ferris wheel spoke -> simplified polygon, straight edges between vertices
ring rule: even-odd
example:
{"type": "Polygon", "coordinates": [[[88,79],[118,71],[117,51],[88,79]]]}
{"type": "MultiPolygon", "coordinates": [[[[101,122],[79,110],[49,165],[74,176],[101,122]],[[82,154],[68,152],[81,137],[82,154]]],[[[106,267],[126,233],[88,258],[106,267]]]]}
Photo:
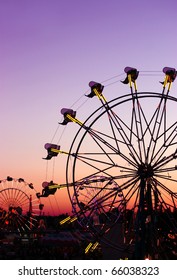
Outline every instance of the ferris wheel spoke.
{"type": "MultiPolygon", "coordinates": [[[[167,100],[166,96],[162,95],[162,98],[158,108],[156,118],[154,124],[153,131],[152,129],[153,137],[153,141],[154,145],[153,146],[151,156],[151,161],[150,159],[151,163],[154,157],[156,147],[158,142],[160,131],[161,131],[162,123],[163,121],[163,129],[162,127],[163,132],[162,134],[164,137],[164,143],[162,144],[165,144],[166,140],[165,138],[166,134],[166,106],[167,100]],[[161,107],[162,105],[162,109],[161,107]],[[160,111],[161,109],[161,113],[160,111]]],[[[152,143],[152,137],[150,143],[149,147],[152,143]]]]}
{"type": "MultiPolygon", "coordinates": [[[[154,171],[154,175],[158,174],[159,173],[164,173],[164,172],[169,174],[169,172],[176,171],[177,170],[177,166],[176,165],[172,167],[161,168],[163,169],[158,168],[158,169],[154,171]]],[[[170,178],[171,176],[170,175],[166,176],[170,178]]]]}
{"type": "Polygon", "coordinates": [[[158,172],[156,171],[160,170],[161,167],[165,166],[173,161],[177,158],[177,150],[174,150],[176,151],[167,156],[162,157],[164,158],[157,159],[159,160],[155,162],[153,166],[155,172],[158,172]]]}
{"type": "MultiPolygon", "coordinates": [[[[106,151],[106,147],[107,147],[116,154],[118,153],[118,150],[116,149],[111,145],[109,144],[111,143],[106,142],[106,140],[101,137],[96,133],[94,132],[95,133],[91,133],[89,134],[93,137],[92,138],[100,149],[101,149],[102,153],[102,154],[106,155],[107,159],[108,157],[109,162],[111,162],[114,166],[114,162],[113,160],[110,156],[110,152],[108,152],[106,151]]],[[[92,160],[96,160],[94,159],[92,158],[92,160]]]]}
{"type": "MultiPolygon", "coordinates": [[[[171,182],[175,182],[176,184],[177,180],[172,179],[172,178],[167,177],[163,176],[165,177],[161,176],[156,176],[157,178],[156,177],[156,181],[158,177],[159,178],[162,179],[165,179],[168,183],[168,181],[171,182]]],[[[177,199],[177,193],[175,193],[171,191],[171,194],[175,194],[174,195],[177,199]]],[[[169,190],[166,186],[165,188],[170,191],[170,188],[169,190]]],[[[162,185],[164,186],[163,183],[162,185]]],[[[160,182],[159,183],[160,185],[160,182]]]]}
{"type": "MultiPolygon", "coordinates": [[[[149,134],[152,138],[153,140],[153,134],[152,129],[154,128],[151,128],[151,124],[154,118],[154,116],[152,117],[150,121],[149,122],[144,112],[140,103],[140,101],[138,101],[138,107],[140,112],[139,113],[141,117],[140,116],[141,130],[141,136],[140,140],[144,139],[147,134],[149,134]],[[144,123],[144,126],[142,126],[142,123],[144,123]]],[[[144,153],[146,154],[145,150],[145,146],[146,146],[144,142],[144,153]]],[[[138,98],[139,93],[136,97],[137,100],[138,98]]]]}
{"type": "MultiPolygon", "coordinates": [[[[81,183],[81,182],[89,177],[100,174],[103,174],[110,178],[115,178],[119,179],[123,178],[127,178],[135,175],[134,170],[130,169],[125,167],[125,170],[121,170],[121,172],[127,172],[127,174],[125,175],[121,175],[113,176],[111,173],[111,169],[114,168],[120,167],[124,168],[123,166],[111,165],[109,167],[105,168],[103,168],[104,166],[103,164],[102,168],[95,166],[95,164],[92,164],[89,162],[80,158],[79,158],[84,164],[84,165],[88,166],[92,168],[92,170],[98,170],[95,172],[93,172],[86,176],[87,177],[83,177],[75,182],[77,183],[75,184],[81,183]],[[128,173],[127,171],[128,169],[128,173]],[[109,174],[108,172],[109,170],[109,174]],[[131,173],[132,172],[134,173],[131,173]]],[[[90,159],[89,157],[89,161],[91,161],[95,162],[95,161],[94,159],[90,159]]],[[[69,183],[68,183],[70,187],[73,184],[69,183]]],[[[96,162],[100,162],[102,163],[104,162],[98,161],[96,160],[96,162]]],[[[77,160],[77,157],[76,158],[77,160]]]]}
{"type": "MultiPolygon", "coordinates": [[[[129,179],[122,183],[119,183],[119,187],[121,190],[122,191],[123,191],[134,185],[138,182],[139,182],[139,176],[131,176],[130,179],[129,179]]],[[[114,180],[118,181],[116,180],[120,178],[117,178],[117,176],[115,176],[114,179],[114,180]]]]}
{"type": "MultiPolygon", "coordinates": [[[[119,152],[119,150],[112,145],[98,134],[97,131],[94,130],[90,128],[89,131],[89,133],[94,141],[95,141],[100,148],[103,149],[101,145],[99,144],[101,143],[106,147],[107,147],[112,151],[114,151],[117,155],[119,152]]],[[[106,151],[104,150],[103,150],[104,152],[106,151]]],[[[110,138],[109,136],[108,138],[110,138]]]]}
{"type": "Polygon", "coordinates": [[[112,198],[112,196],[115,192],[115,190],[111,191],[108,194],[108,191],[105,195],[104,192],[104,187],[99,189],[101,190],[97,191],[99,192],[94,193],[90,199],[87,203],[87,206],[88,204],[90,208],[92,206],[89,204],[93,203],[94,205],[95,201],[96,199],[97,204],[99,204],[103,203],[106,199],[110,198],[110,195],[112,198]]]}
{"type": "Polygon", "coordinates": [[[169,202],[171,195],[167,192],[166,188],[164,188],[162,184],[159,182],[160,184],[157,183],[157,181],[155,181],[155,184],[152,184],[152,189],[154,196],[154,198],[152,202],[154,204],[154,208],[157,210],[160,204],[161,209],[159,209],[160,211],[164,210],[168,210],[168,206],[169,207],[173,206],[169,204],[169,202]]]}
{"type": "Polygon", "coordinates": [[[16,189],[16,186],[11,187],[13,186],[9,187],[12,189],[12,193],[11,197],[16,201],[18,198],[19,192],[18,194],[18,189],[16,189]]]}
{"type": "Polygon", "coordinates": [[[177,193],[174,193],[171,189],[166,186],[160,181],[156,178],[155,180],[154,178],[154,182],[155,188],[158,194],[161,195],[160,189],[159,191],[157,188],[158,185],[163,191],[164,189],[165,193],[170,195],[171,196],[172,196],[177,199],[177,193]]]}
{"type": "Polygon", "coordinates": [[[87,163],[87,161],[91,161],[89,162],[93,161],[95,165],[96,162],[99,163],[106,165],[112,166],[116,165],[115,164],[113,160],[111,160],[111,163],[106,161],[100,160],[97,159],[97,156],[103,156],[106,154],[104,153],[97,153],[91,154],[93,153],[87,153],[88,156],[91,156],[89,157],[88,157],[81,155],[82,154],[77,155],[77,159],[81,160],[85,163],[87,163]],[[94,154],[94,159],[93,157],[94,154]]]}
{"type": "Polygon", "coordinates": [[[6,201],[8,201],[9,197],[8,199],[8,193],[6,192],[2,192],[4,191],[1,192],[3,196],[4,196],[6,201]]]}
{"type": "Polygon", "coordinates": [[[157,175],[155,176],[159,178],[165,179],[170,182],[170,181],[173,182],[177,182],[177,179],[170,178],[169,176],[157,175]]]}
{"type": "Polygon", "coordinates": [[[131,129],[133,130],[135,126],[135,129],[137,137],[139,153],[140,158],[140,162],[143,162],[143,159],[146,158],[146,152],[145,143],[143,135],[142,118],[144,115],[142,114],[142,110],[137,94],[137,90],[134,95],[134,97],[132,92],[132,112],[131,125],[131,129]],[[143,156],[144,153],[144,158],[143,156]]]}
{"type": "Polygon", "coordinates": [[[7,192],[7,198],[9,199],[11,197],[10,193],[10,189],[8,187],[6,194],[7,192]]]}
{"type": "Polygon", "coordinates": [[[136,206],[136,204],[137,200],[140,189],[138,183],[137,185],[137,181],[136,181],[129,187],[128,191],[124,196],[126,203],[127,204],[129,203],[136,193],[136,195],[137,197],[134,202],[136,206]]]}
{"type": "Polygon", "coordinates": [[[1,202],[2,200],[2,204],[1,205],[5,204],[6,202],[7,201],[8,201],[6,197],[5,197],[3,192],[0,193],[1,194],[0,197],[1,202]]]}
{"type": "MultiPolygon", "coordinates": [[[[99,158],[102,156],[106,157],[105,156],[105,155],[109,157],[107,158],[110,159],[110,156],[114,156],[117,154],[113,153],[107,153],[106,151],[102,153],[78,153],[76,156],[76,153],[74,157],[78,159],[84,161],[82,162],[88,163],[83,159],[90,161],[101,163],[107,165],[111,165],[113,167],[118,167],[123,168],[127,170],[133,170],[133,169],[122,166],[114,162],[112,157],[110,162],[106,161],[99,160],[96,158],[94,157],[99,156],[99,158]],[[89,157],[88,157],[89,154],[91,156],[89,157]],[[86,155],[88,156],[86,157],[85,155],[86,155]]],[[[126,157],[123,153],[119,152],[118,156],[123,159],[124,159],[126,163],[130,164],[131,166],[136,167],[136,165],[130,158],[126,157]]],[[[130,154],[131,158],[133,158],[132,154],[130,154]]]]}
{"type": "Polygon", "coordinates": [[[173,141],[177,134],[176,131],[177,133],[177,123],[176,121],[169,127],[164,129],[164,132],[160,134],[156,140],[158,140],[162,138],[163,136],[164,140],[164,144],[165,146],[167,145],[176,144],[177,142],[172,143],[174,142],[173,141]],[[169,135],[167,138],[167,133],[171,132],[169,131],[172,130],[172,131],[169,135]],[[172,136],[172,140],[169,140],[171,138],[172,136]],[[173,137],[174,132],[175,134],[173,137]],[[169,143],[167,142],[169,141],[169,143]]]}
{"type": "Polygon", "coordinates": [[[14,198],[17,202],[19,200],[23,193],[20,192],[22,191],[16,188],[14,190],[14,198]]]}
{"type": "MultiPolygon", "coordinates": [[[[113,121],[111,118],[111,114],[108,112],[107,111],[109,122],[113,136],[114,142],[115,140],[115,144],[116,146],[118,151],[120,151],[119,142],[116,137],[116,136],[113,125],[114,122],[113,121]]],[[[118,129],[117,126],[116,128],[118,129]]]]}
{"type": "Polygon", "coordinates": [[[22,196],[20,200],[19,200],[22,206],[25,205],[29,205],[29,198],[25,196],[23,196],[23,198],[22,196]]]}
{"type": "MultiPolygon", "coordinates": [[[[89,157],[88,157],[81,155],[82,154],[77,155],[77,159],[81,160],[84,164],[92,166],[94,169],[94,167],[97,168],[95,165],[95,163],[98,163],[103,165],[109,165],[108,169],[111,168],[122,168],[122,172],[134,172],[134,169],[124,166],[118,164],[113,161],[113,163],[107,162],[108,161],[99,160],[95,157],[98,156],[99,156],[99,159],[101,156],[105,156],[106,155],[102,153],[95,154],[97,153],[91,154],[93,153],[87,153],[88,156],[91,156],[89,157]],[[92,162],[93,162],[93,164],[89,163],[92,162]],[[94,154],[94,158],[93,156],[94,154]]],[[[129,164],[130,162],[124,155],[124,154],[119,153],[120,157],[127,161],[127,159],[129,164]]],[[[103,170],[105,170],[104,168],[103,170]]]]}
{"type": "MultiPolygon", "coordinates": [[[[75,185],[82,183],[83,181],[89,179],[87,178],[93,176],[103,174],[106,176],[111,176],[109,175],[111,174],[106,171],[110,170],[110,166],[109,168],[101,169],[97,168],[94,166],[90,165],[92,168],[93,166],[93,169],[97,170],[97,172],[91,173],[89,171],[89,174],[87,176],[83,177],[80,179],[76,181],[75,182],[73,185],[77,184],[75,185]]],[[[71,187],[72,183],[70,184],[69,182],[69,187],[70,185],[71,187]]]]}
{"type": "MultiPolygon", "coordinates": [[[[130,164],[133,166],[136,166],[135,159],[136,158],[132,157],[133,158],[133,162],[130,158],[127,157],[123,154],[115,147],[109,143],[106,139],[107,138],[103,138],[95,131],[91,130],[91,131],[90,135],[91,133],[92,138],[96,143],[98,146],[109,159],[111,161],[112,161],[112,157],[111,159],[109,155],[111,153],[107,152],[105,148],[107,147],[112,151],[113,151],[115,155],[118,155],[128,162],[130,164]]],[[[109,140],[109,135],[108,138],[109,140]]]]}
{"type": "MultiPolygon", "coordinates": [[[[137,163],[141,161],[141,155],[139,155],[132,144],[131,139],[132,134],[136,139],[139,143],[140,139],[139,136],[133,131],[131,125],[130,127],[115,113],[112,109],[110,114],[112,123],[112,130],[114,131],[115,139],[116,141],[122,143],[127,146],[128,150],[129,150],[131,155],[133,155],[133,160],[134,158],[135,163],[137,163]],[[127,132],[126,134],[125,129],[130,133],[130,137],[128,137],[127,132]],[[120,140],[117,140],[119,137],[116,137],[116,131],[120,137],[120,140]],[[115,126],[115,131],[114,129],[115,126]],[[114,123],[114,127],[113,125],[114,123]]],[[[121,151],[120,147],[119,150],[120,151],[121,151]]]]}
{"type": "MultiPolygon", "coordinates": [[[[165,152],[172,146],[177,144],[177,142],[174,142],[174,138],[175,139],[177,135],[177,130],[176,132],[177,126],[176,128],[176,123],[170,127],[169,130],[175,125],[175,127],[168,137],[164,136],[164,134],[160,135],[158,140],[160,140],[161,137],[164,137],[164,139],[163,143],[156,152],[156,153],[152,159],[153,160],[155,159],[157,163],[160,159],[161,159],[165,152]],[[171,141],[170,139],[171,137],[171,141]]],[[[175,154],[176,150],[174,153],[175,154]]]]}
{"type": "Polygon", "coordinates": [[[151,146],[152,142],[156,142],[155,141],[154,135],[156,130],[157,130],[156,127],[157,127],[159,123],[158,120],[160,112],[160,109],[162,105],[163,99],[163,94],[160,99],[160,101],[156,109],[155,110],[155,111],[149,122],[146,122],[147,127],[146,128],[144,132],[144,136],[146,134],[149,129],[149,132],[151,137],[149,146],[151,146]]]}

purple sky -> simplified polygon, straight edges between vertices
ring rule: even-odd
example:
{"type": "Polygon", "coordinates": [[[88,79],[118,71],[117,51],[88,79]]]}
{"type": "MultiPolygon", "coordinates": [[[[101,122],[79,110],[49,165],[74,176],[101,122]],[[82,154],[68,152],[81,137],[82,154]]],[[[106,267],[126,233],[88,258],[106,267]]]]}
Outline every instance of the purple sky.
{"type": "MultiPolygon", "coordinates": [[[[90,80],[103,81],[121,73],[126,66],[132,66],[142,70],[154,70],[161,71],[164,66],[177,67],[176,59],[177,41],[176,31],[177,27],[177,0],[122,1],[118,0],[65,0],[32,0],[28,1],[20,0],[0,0],[0,74],[1,118],[0,126],[1,136],[0,161],[1,169],[0,173],[1,179],[11,176],[15,178],[23,177],[28,182],[32,182],[41,192],[41,184],[46,178],[50,180],[49,176],[46,171],[46,162],[41,159],[47,155],[43,145],[50,141],[55,132],[58,122],[61,118],[59,110],[63,107],[69,107],[88,90],[88,84],[90,80]]],[[[65,180],[65,172],[55,169],[55,179],[62,182],[65,180]]],[[[62,213],[62,203],[58,197],[58,201],[62,213]]],[[[67,133],[63,141],[68,140],[67,133]]]]}

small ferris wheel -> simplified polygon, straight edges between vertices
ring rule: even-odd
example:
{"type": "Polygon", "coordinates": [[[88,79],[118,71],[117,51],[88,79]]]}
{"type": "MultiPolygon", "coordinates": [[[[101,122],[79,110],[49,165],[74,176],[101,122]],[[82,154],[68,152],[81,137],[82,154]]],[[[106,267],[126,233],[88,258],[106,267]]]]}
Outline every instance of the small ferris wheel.
{"type": "Polygon", "coordinates": [[[28,184],[23,178],[16,179],[9,176],[6,179],[0,180],[0,227],[1,231],[9,231],[21,233],[25,233],[35,228],[37,224],[37,216],[39,216],[44,206],[41,202],[37,195],[36,191],[32,183],[28,184]]]}

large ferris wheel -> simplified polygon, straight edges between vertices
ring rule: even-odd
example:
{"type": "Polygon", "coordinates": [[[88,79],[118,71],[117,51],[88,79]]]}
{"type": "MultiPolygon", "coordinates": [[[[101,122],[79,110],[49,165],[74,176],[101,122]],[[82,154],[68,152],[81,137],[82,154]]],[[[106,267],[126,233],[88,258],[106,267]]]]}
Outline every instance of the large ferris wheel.
{"type": "Polygon", "coordinates": [[[86,98],[98,98],[101,105],[83,121],[76,117],[77,112],[71,109],[65,108],[61,110],[64,119],[61,125],[67,125],[72,122],[79,128],[71,141],[69,152],[60,149],[60,145],[51,143],[44,145],[48,152],[46,160],[63,153],[67,156],[66,169],[66,184],[49,184],[46,189],[47,196],[56,189],[63,187],[67,188],[73,211],[73,215],[66,218],[63,222],[78,221],[83,227],[87,228],[93,233],[95,243],[89,244],[90,248],[102,241],[121,251],[130,250],[135,259],[153,258],[168,258],[169,238],[175,243],[177,232],[177,188],[177,123],[175,115],[177,108],[177,98],[170,95],[171,86],[177,76],[174,68],[165,67],[163,70],[165,77],[162,83],[162,92],[138,92],[136,81],[140,73],[135,68],[125,67],[126,76],[123,83],[129,85],[131,92],[108,101],[103,93],[105,87],[97,82],[89,82],[90,92],[86,98]],[[123,238],[120,243],[117,238],[112,240],[108,237],[110,231],[115,231],[119,224],[123,238]]]}

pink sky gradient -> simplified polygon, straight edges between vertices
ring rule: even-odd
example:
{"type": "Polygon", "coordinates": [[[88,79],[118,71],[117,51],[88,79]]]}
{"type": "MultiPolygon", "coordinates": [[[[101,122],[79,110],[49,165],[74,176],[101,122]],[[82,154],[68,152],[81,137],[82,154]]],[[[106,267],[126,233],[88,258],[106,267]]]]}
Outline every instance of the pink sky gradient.
{"type": "MultiPolygon", "coordinates": [[[[51,140],[61,119],[60,110],[64,107],[69,107],[88,90],[88,84],[90,80],[103,81],[121,73],[126,66],[133,66],[140,70],[154,70],[161,71],[166,66],[177,68],[176,54],[177,44],[176,30],[177,26],[177,0],[138,1],[102,0],[74,0],[32,0],[28,1],[20,0],[0,0],[0,85],[1,107],[0,113],[1,119],[0,126],[1,136],[0,155],[0,180],[10,176],[16,178],[23,177],[28,183],[32,182],[41,193],[43,181],[53,179],[58,183],[65,183],[65,159],[57,157],[55,164],[49,162],[47,167],[45,161],[41,159],[47,155],[43,145],[51,140]]],[[[56,196],[44,201],[45,206],[44,213],[59,214],[70,210],[71,208],[66,190],[61,190],[56,196]]],[[[63,126],[59,132],[57,141],[62,136],[61,142],[69,149],[71,134],[67,133],[63,134],[63,126]]],[[[82,109],[80,114],[82,121],[94,109],[90,106],[86,110],[82,109]]],[[[143,90],[149,90],[159,91],[159,83],[156,87],[145,82],[143,90]],[[146,88],[147,84],[150,88],[146,88]]],[[[122,85],[118,85],[121,89],[125,89],[122,85]]],[[[159,81],[159,77],[155,78],[159,81]]]]}

